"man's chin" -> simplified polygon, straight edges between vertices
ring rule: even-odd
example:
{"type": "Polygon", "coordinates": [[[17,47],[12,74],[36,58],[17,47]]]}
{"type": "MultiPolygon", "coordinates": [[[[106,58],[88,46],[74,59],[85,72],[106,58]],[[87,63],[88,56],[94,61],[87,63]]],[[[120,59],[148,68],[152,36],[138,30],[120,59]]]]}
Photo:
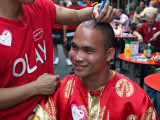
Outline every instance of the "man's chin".
{"type": "Polygon", "coordinates": [[[75,75],[82,78],[86,76],[82,73],[75,71],[74,70],[75,75]]]}

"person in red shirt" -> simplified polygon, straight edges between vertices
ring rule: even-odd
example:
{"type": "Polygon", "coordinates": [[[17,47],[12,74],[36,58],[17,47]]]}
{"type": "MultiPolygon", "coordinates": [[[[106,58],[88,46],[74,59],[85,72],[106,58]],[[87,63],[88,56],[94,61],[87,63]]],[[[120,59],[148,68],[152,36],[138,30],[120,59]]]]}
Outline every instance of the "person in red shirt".
{"type": "Polygon", "coordinates": [[[94,6],[92,1],[88,0],[83,0],[83,1],[86,5],[86,7],[93,7],[94,6]]]}
{"type": "MultiPolygon", "coordinates": [[[[66,36],[68,40],[67,48],[68,50],[69,51],[71,47],[71,43],[73,39],[74,34],[77,27],[78,26],[73,26],[67,25],[66,30],[67,28],[66,36]]],[[[72,4],[66,8],[70,9],[79,10],[85,8],[84,6],[77,3],[77,0],[71,0],[71,1],[72,4]]]]}
{"type": "MultiPolygon", "coordinates": [[[[71,61],[70,61],[67,49],[67,41],[66,34],[66,30],[64,30],[64,25],[55,24],[52,31],[53,43],[53,48],[55,57],[54,64],[55,65],[59,64],[58,49],[57,44],[62,44],[64,54],[66,58],[66,60],[65,60],[67,65],[72,65],[71,61]]],[[[55,4],[60,5],[58,6],[64,7],[63,5],[59,4],[59,0],[53,0],[55,4]]]]}
{"type": "Polygon", "coordinates": [[[160,22],[157,22],[156,19],[156,14],[152,13],[147,13],[146,17],[146,21],[148,22],[143,23],[140,27],[136,29],[136,30],[132,33],[138,37],[138,40],[140,44],[140,52],[143,52],[144,46],[145,45],[149,42],[148,41],[152,39],[151,44],[152,53],[156,52],[160,52],[160,22]]]}
{"type": "MultiPolygon", "coordinates": [[[[35,107],[40,101],[44,95],[49,95],[54,93],[61,77],[54,75],[53,62],[53,50],[52,29],[55,24],[62,24],[77,25],[84,21],[92,18],[92,8],[86,8],[82,10],[77,11],[64,8],[57,5],[51,0],[0,0],[0,57],[1,55],[0,64],[0,120],[26,120],[27,118],[32,112],[35,107]]],[[[93,13],[98,22],[110,22],[114,16],[114,12],[112,7],[106,4],[104,8],[105,13],[100,15],[98,14],[98,10],[101,6],[100,4],[94,8],[93,13]]]]}

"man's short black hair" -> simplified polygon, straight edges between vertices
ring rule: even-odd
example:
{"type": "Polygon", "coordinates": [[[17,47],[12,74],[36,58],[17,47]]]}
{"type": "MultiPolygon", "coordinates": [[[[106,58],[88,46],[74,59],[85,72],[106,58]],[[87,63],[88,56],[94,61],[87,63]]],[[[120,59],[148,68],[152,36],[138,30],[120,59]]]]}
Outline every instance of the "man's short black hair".
{"type": "Polygon", "coordinates": [[[142,3],[146,4],[146,0],[140,0],[140,2],[144,2],[142,3]]]}
{"type": "Polygon", "coordinates": [[[109,23],[97,23],[96,28],[94,24],[95,24],[95,20],[90,20],[88,21],[87,21],[81,24],[83,25],[83,26],[88,28],[91,29],[99,29],[101,33],[102,37],[101,36],[102,40],[101,41],[104,46],[105,50],[105,51],[109,49],[110,47],[114,47],[115,49],[115,35],[113,29],[109,23]]]}

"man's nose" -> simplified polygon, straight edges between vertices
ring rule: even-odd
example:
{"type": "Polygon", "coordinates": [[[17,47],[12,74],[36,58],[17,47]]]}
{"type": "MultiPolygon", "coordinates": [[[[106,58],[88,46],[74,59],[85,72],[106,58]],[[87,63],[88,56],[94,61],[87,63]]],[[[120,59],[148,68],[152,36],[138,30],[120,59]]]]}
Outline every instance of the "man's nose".
{"type": "Polygon", "coordinates": [[[74,59],[78,61],[83,61],[84,59],[84,52],[82,51],[78,51],[75,56],[74,59]]]}

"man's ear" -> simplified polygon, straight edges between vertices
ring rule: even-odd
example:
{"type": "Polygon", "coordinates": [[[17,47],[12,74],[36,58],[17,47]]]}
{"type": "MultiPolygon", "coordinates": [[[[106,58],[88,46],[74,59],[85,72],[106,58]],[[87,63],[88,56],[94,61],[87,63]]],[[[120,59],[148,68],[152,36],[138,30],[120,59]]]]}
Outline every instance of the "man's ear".
{"type": "Polygon", "coordinates": [[[106,51],[106,61],[109,61],[114,57],[115,53],[115,48],[112,47],[110,48],[106,51]]]}

